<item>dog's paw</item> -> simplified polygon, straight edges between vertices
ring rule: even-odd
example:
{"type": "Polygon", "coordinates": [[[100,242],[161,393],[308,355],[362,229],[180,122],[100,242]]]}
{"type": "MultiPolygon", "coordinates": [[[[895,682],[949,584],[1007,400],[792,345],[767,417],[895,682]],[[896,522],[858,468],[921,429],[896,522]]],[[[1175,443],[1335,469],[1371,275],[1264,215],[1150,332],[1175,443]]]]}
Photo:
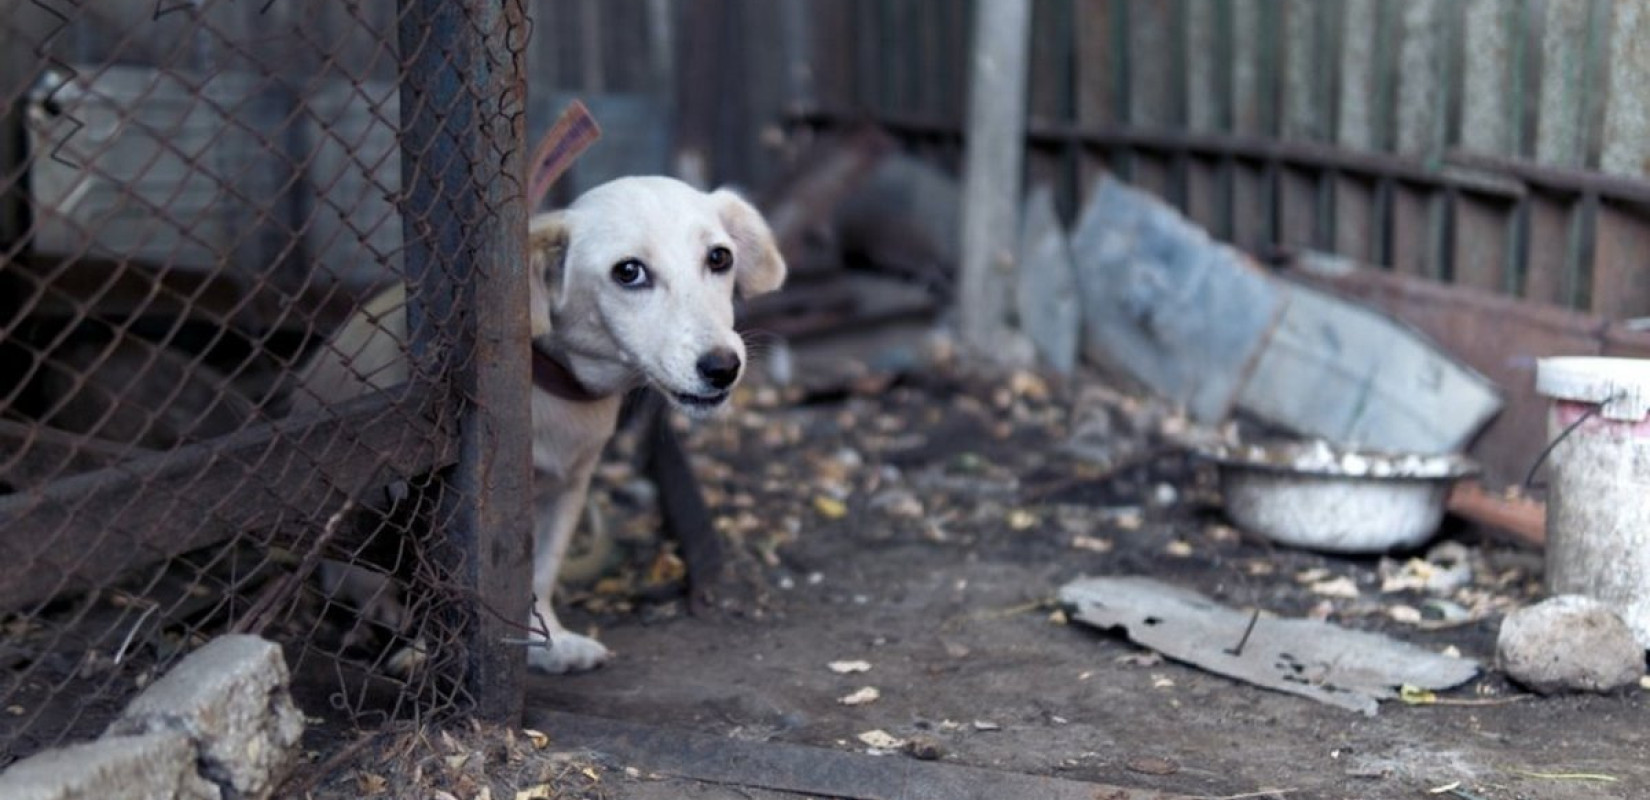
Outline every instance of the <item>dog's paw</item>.
{"type": "Polygon", "coordinates": [[[596,668],[607,662],[613,656],[608,649],[595,639],[566,631],[556,631],[551,633],[550,647],[533,647],[528,650],[529,668],[542,673],[557,674],[585,671],[596,668]]]}

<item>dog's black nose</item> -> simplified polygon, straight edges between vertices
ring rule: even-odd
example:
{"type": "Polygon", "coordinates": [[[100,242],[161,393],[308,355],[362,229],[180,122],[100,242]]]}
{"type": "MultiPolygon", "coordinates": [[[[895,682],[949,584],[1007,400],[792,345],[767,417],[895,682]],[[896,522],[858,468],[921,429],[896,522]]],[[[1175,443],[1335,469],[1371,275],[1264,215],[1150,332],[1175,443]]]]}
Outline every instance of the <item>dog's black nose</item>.
{"type": "Polygon", "coordinates": [[[738,379],[741,367],[741,360],[737,353],[730,349],[717,349],[702,355],[696,363],[698,373],[707,384],[718,390],[726,389],[738,379]]]}

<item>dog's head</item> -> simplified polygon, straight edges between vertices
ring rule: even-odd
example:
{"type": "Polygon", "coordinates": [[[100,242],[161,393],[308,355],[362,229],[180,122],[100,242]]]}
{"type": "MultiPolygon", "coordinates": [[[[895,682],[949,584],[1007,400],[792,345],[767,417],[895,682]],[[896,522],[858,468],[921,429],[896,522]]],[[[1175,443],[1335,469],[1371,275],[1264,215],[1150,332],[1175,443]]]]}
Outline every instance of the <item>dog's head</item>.
{"type": "Polygon", "coordinates": [[[670,177],[637,177],[618,179],[587,191],[565,210],[535,216],[530,227],[532,325],[535,341],[564,355],[569,368],[591,391],[618,392],[640,380],[652,384],[688,413],[708,413],[723,404],[744,370],[746,346],[733,327],[735,290],[746,298],[775,290],[784,282],[786,267],[769,228],[756,208],[729,190],[704,193],[670,177]]]}

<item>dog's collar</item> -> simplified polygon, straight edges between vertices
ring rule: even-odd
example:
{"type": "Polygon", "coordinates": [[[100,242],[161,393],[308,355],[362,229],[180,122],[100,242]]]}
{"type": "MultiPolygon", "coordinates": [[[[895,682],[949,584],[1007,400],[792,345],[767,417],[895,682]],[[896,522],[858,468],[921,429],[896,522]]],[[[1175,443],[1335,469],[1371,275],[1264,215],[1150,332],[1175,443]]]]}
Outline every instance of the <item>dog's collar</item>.
{"type": "Polygon", "coordinates": [[[537,347],[532,347],[532,380],[535,387],[559,398],[573,402],[584,403],[600,400],[605,396],[593,393],[587,388],[560,362],[537,347]]]}

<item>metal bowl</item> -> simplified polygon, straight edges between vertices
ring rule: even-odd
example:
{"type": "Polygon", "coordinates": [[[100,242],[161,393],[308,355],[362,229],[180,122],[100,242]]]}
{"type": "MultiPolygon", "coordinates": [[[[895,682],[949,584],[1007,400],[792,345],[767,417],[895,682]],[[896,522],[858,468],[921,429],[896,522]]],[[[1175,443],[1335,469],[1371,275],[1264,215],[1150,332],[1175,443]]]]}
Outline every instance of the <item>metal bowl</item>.
{"type": "Polygon", "coordinates": [[[1419,546],[1437,531],[1453,483],[1478,472],[1476,463],[1458,454],[1431,455],[1396,453],[1341,448],[1317,441],[1231,447],[1203,453],[1218,466],[1226,513],[1238,526],[1282,544],[1313,550],[1341,553],[1376,553],[1419,546]]]}

